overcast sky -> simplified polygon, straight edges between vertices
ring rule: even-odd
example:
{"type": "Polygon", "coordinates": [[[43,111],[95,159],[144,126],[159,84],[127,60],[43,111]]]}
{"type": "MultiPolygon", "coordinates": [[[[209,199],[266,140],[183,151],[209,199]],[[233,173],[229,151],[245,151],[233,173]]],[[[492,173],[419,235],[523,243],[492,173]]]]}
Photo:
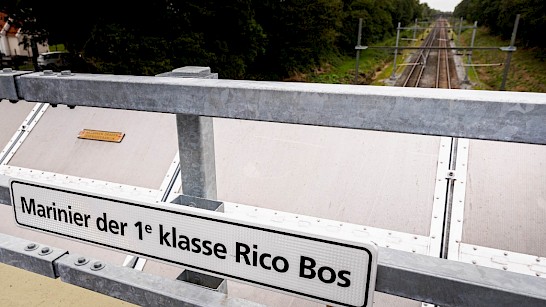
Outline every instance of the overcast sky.
{"type": "Polygon", "coordinates": [[[428,3],[429,7],[445,12],[450,11],[452,12],[457,4],[461,2],[461,0],[423,0],[420,2],[428,3]]]}

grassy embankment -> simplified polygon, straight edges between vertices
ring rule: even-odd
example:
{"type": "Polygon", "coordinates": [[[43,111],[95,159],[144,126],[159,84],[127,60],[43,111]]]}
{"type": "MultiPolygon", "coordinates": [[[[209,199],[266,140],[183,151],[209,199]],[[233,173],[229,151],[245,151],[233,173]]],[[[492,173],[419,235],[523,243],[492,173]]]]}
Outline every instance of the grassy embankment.
{"type": "MultiPolygon", "coordinates": [[[[546,92],[546,52],[536,48],[520,48],[513,54],[505,90],[512,91],[546,92]]],[[[503,63],[503,66],[474,67],[469,69],[469,77],[475,90],[498,90],[501,84],[506,53],[495,50],[478,50],[473,53],[472,63],[487,64],[503,63]]],[[[384,85],[382,81],[391,75],[393,55],[391,50],[370,49],[361,52],[358,84],[384,85]]],[[[352,84],[354,80],[355,57],[343,56],[332,63],[311,73],[299,75],[295,80],[300,81],[323,83],[331,83],[352,84]]],[[[509,46],[509,41],[489,34],[487,29],[479,28],[476,35],[475,46],[509,46]]],[[[461,45],[469,45],[472,33],[472,29],[466,29],[461,35],[461,45]]],[[[390,38],[375,45],[395,45],[395,38],[390,38]]],[[[409,55],[410,51],[404,51],[402,56],[398,56],[398,63],[403,63],[404,59],[409,55]]],[[[401,37],[411,37],[411,32],[405,32],[401,37]]],[[[399,65],[398,74],[402,70],[399,65]]],[[[414,43],[420,44],[420,41],[414,43]]]]}
{"type": "MultiPolygon", "coordinates": [[[[354,51],[355,56],[342,56],[314,71],[306,74],[299,74],[286,81],[301,81],[319,83],[350,84],[354,84],[356,60],[356,51],[354,51]]],[[[360,55],[358,84],[373,84],[382,85],[382,80],[387,78],[392,74],[393,49],[368,49],[361,51],[360,55]]],[[[377,46],[395,46],[395,37],[391,37],[375,44],[377,46]]],[[[397,59],[397,63],[402,64],[411,51],[401,51],[397,59]]],[[[400,38],[411,38],[414,34],[410,31],[403,31],[400,38]]],[[[407,45],[412,43],[411,41],[401,41],[399,45],[407,45]]],[[[413,43],[420,44],[420,40],[413,43]]],[[[402,72],[399,66],[398,73],[402,72]]],[[[422,37],[418,33],[418,38],[422,37]]]]}
{"type": "MultiPolygon", "coordinates": [[[[506,91],[533,92],[546,92],[546,53],[537,48],[519,48],[513,55],[506,85],[506,91]]],[[[469,77],[473,85],[474,89],[493,90],[498,90],[501,84],[506,56],[506,52],[496,51],[483,51],[477,50],[473,52],[472,61],[475,64],[488,64],[503,63],[503,66],[476,67],[469,69],[469,77]]],[[[479,27],[476,34],[475,46],[508,46],[510,42],[499,37],[490,35],[487,29],[479,27]]],[[[461,34],[461,45],[469,45],[471,38],[472,30],[468,29],[461,34]]]]}

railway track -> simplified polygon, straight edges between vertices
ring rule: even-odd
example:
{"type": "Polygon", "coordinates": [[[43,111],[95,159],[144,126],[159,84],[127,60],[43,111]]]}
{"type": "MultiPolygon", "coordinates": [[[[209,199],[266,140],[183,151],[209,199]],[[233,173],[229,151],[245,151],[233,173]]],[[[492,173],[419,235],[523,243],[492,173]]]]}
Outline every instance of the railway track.
{"type": "MultiPolygon", "coordinates": [[[[452,53],[446,49],[426,49],[420,49],[412,58],[396,84],[397,86],[406,87],[441,88],[459,88],[459,83],[455,69],[452,53]]],[[[449,47],[449,37],[446,28],[448,24],[446,19],[438,19],[430,30],[428,34],[421,45],[421,47],[449,47]]]]}
{"type": "MultiPolygon", "coordinates": [[[[430,49],[424,48],[419,50],[410,60],[409,64],[399,79],[396,85],[404,87],[439,88],[443,88],[450,89],[459,88],[459,82],[457,76],[452,53],[449,49],[440,49],[449,47],[449,38],[447,30],[448,22],[441,18],[436,21],[421,45],[421,47],[435,47],[438,49],[430,49]]],[[[447,200],[445,204],[441,251],[439,256],[442,258],[447,258],[448,252],[448,247],[452,208],[451,207],[451,201],[447,200]]],[[[455,168],[454,161],[456,161],[457,149],[459,141],[458,138],[451,138],[451,150],[450,167],[455,168]]],[[[450,185],[447,188],[448,198],[452,196],[454,186],[450,185]]]]}

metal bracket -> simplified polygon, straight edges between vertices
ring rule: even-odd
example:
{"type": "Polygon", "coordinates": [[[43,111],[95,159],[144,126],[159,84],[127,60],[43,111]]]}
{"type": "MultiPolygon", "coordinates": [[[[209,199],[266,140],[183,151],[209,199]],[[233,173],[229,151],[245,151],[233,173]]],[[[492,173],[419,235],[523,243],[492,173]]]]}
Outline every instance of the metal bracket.
{"type": "Polygon", "coordinates": [[[52,278],[57,278],[54,262],[68,252],[66,250],[44,246],[39,244],[0,233],[0,262],[13,266],[45,276],[52,278]]]}
{"type": "Polygon", "coordinates": [[[498,48],[502,51],[507,52],[515,52],[517,49],[517,47],[513,46],[508,46],[506,47],[502,47],[498,48]]]}
{"type": "Polygon", "coordinates": [[[0,89],[3,89],[0,92],[0,99],[8,99],[11,101],[17,101],[21,99],[18,88],[15,78],[21,75],[25,74],[32,73],[31,71],[16,71],[9,68],[5,68],[0,71],[0,89]]]}
{"type": "Polygon", "coordinates": [[[222,293],[191,284],[178,281],[142,272],[126,267],[109,264],[106,266],[102,261],[90,260],[91,265],[77,265],[78,260],[84,256],[74,254],[68,254],[56,261],[55,265],[61,281],[85,288],[132,303],[145,306],[262,306],[243,299],[229,297],[222,293]],[[94,267],[98,265],[99,269],[94,267]]]}

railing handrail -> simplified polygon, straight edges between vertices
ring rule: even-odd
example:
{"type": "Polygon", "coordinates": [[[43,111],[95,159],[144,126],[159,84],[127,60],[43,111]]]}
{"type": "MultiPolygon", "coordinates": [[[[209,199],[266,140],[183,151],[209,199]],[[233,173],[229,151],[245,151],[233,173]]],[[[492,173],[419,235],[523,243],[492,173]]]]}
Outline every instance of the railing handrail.
{"type": "Polygon", "coordinates": [[[23,99],[34,102],[157,112],[297,124],[395,132],[428,135],[459,137],[546,145],[546,94],[540,93],[434,89],[300,83],[181,78],[91,74],[51,75],[32,73],[16,76],[12,73],[2,73],[0,77],[0,98],[23,99]],[[15,90],[18,97],[8,97],[15,90]]]}

